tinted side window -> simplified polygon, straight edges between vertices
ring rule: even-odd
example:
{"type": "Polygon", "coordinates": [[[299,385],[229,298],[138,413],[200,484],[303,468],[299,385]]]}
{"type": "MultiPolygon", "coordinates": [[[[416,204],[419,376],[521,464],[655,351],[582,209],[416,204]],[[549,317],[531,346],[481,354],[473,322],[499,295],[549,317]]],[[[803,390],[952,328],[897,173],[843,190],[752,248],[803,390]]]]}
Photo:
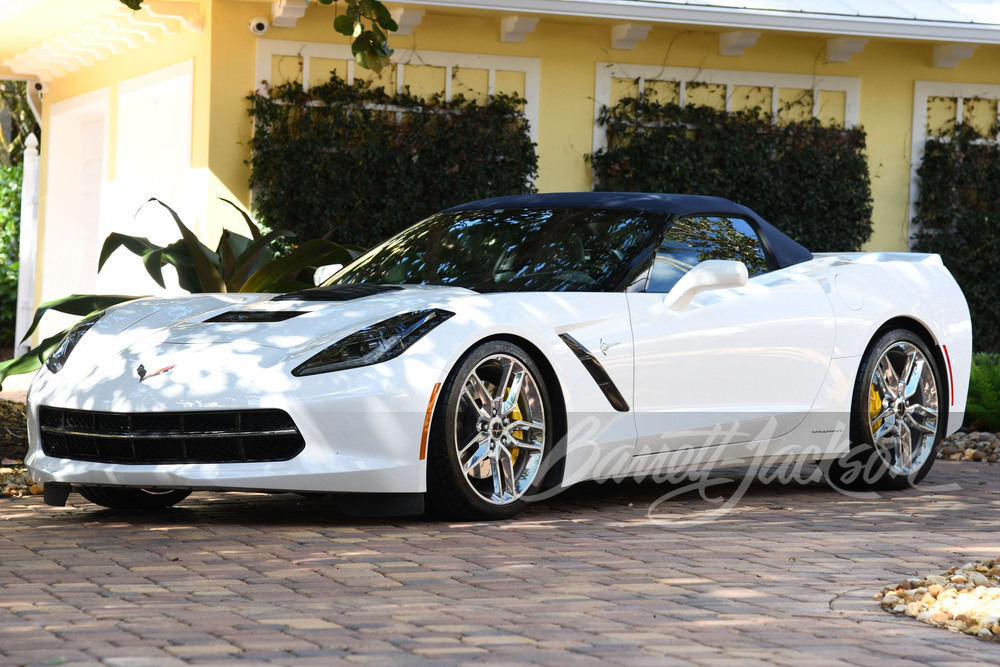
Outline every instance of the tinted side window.
{"type": "Polygon", "coordinates": [[[668,292],[678,280],[700,262],[712,259],[736,260],[745,263],[750,277],[768,271],[767,259],[757,234],[745,220],[711,216],[694,216],[678,219],[668,230],[657,252],[647,288],[648,292],[668,292]]]}

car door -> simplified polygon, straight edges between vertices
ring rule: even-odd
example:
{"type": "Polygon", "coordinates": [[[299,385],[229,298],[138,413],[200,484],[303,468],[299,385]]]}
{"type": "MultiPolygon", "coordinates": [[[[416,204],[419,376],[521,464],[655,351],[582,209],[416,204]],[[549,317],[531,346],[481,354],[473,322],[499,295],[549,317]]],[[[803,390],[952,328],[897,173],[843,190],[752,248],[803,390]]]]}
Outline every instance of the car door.
{"type": "Polygon", "coordinates": [[[750,221],[720,216],[690,216],[676,220],[666,233],[655,258],[645,292],[627,294],[634,341],[634,411],[638,437],[636,456],[705,446],[735,444],[781,436],[792,430],[809,410],[826,375],[834,342],[835,329],[832,308],[821,285],[793,267],[771,271],[767,253],[750,221]],[[751,278],[743,285],[702,291],[680,306],[671,290],[682,276],[705,260],[741,260],[751,278]],[[664,303],[669,292],[673,304],[664,303]]]}

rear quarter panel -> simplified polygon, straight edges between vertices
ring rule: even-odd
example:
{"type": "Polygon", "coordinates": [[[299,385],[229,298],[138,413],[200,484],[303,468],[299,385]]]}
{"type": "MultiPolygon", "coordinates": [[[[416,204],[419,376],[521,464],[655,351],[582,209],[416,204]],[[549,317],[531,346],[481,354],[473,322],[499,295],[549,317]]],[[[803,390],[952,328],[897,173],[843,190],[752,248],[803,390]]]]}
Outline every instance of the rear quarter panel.
{"type": "Polygon", "coordinates": [[[863,355],[881,329],[894,320],[913,322],[928,333],[940,358],[939,370],[949,387],[944,397],[949,409],[947,433],[952,433],[960,427],[964,416],[972,354],[971,321],[965,296],[938,255],[913,253],[853,253],[817,255],[810,270],[823,285],[829,295],[837,323],[837,332],[833,355],[834,360],[857,359],[853,367],[856,376],[863,355]]]}

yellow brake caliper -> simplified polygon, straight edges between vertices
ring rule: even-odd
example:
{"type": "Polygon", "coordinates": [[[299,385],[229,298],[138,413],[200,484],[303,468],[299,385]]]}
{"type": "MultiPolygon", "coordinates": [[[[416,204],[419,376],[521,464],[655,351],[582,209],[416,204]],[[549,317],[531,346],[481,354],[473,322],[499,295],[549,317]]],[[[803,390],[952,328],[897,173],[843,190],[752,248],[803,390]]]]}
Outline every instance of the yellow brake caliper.
{"type": "Polygon", "coordinates": [[[883,420],[879,419],[876,423],[871,422],[880,414],[883,404],[882,398],[873,383],[870,388],[869,413],[869,421],[871,425],[871,431],[873,434],[878,431],[882,424],[883,420]]]}
{"type": "MultiPolygon", "coordinates": [[[[516,403],[511,413],[511,417],[515,420],[519,421],[523,419],[522,413],[520,411],[519,407],[516,403]]],[[[520,451],[518,447],[513,447],[510,449],[511,453],[512,463],[516,463],[520,451]]],[[[512,434],[523,441],[525,437],[524,431],[513,431],[512,434]]],[[[509,387],[506,394],[509,395],[509,387]]],[[[508,396],[504,396],[505,400],[508,396]]]]}

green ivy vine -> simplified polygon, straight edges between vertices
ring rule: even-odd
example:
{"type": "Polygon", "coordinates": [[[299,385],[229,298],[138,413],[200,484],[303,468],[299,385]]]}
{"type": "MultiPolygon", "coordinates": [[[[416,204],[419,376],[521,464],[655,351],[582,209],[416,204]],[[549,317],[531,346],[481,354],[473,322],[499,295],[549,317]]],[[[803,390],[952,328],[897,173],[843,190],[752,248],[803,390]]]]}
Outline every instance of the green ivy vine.
{"type": "Polygon", "coordinates": [[[302,239],[327,237],[340,243],[371,246],[438,210],[474,199],[533,191],[532,181],[537,173],[537,156],[522,109],[524,100],[516,96],[495,95],[484,105],[458,96],[447,102],[440,95],[425,100],[407,92],[392,94],[359,80],[351,85],[335,75],[326,83],[306,90],[297,82],[279,85],[248,96],[255,131],[250,144],[250,184],[254,191],[255,214],[267,227],[291,229],[302,239]]]}
{"type": "Polygon", "coordinates": [[[979,352],[1000,352],[1000,291],[997,287],[1000,273],[1000,146],[996,141],[996,129],[991,137],[982,135],[969,125],[959,124],[947,136],[931,138],[926,142],[923,159],[918,170],[920,189],[913,222],[919,228],[914,238],[914,250],[938,253],[964,291],[972,316],[974,348],[979,352]]]}
{"type": "Polygon", "coordinates": [[[12,167],[0,166],[0,348],[14,347],[14,343],[19,266],[19,234],[21,189],[23,173],[23,164],[12,167]]]}

